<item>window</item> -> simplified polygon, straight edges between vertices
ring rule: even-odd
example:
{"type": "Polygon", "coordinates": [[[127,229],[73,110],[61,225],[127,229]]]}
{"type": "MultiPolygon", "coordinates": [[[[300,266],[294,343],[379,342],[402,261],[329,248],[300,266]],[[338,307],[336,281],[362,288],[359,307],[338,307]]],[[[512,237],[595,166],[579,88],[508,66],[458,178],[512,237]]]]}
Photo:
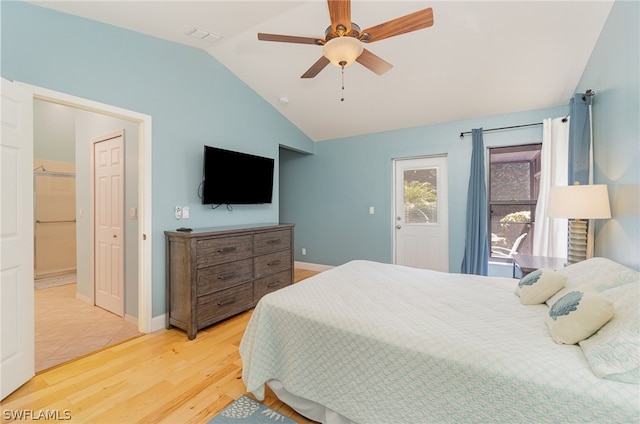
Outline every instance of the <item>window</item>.
{"type": "Polygon", "coordinates": [[[533,229],[535,221],[535,212],[539,190],[541,144],[494,148],[489,149],[490,162],[489,185],[489,206],[491,245],[491,260],[510,260],[513,253],[532,254],[533,240],[533,229]]]}

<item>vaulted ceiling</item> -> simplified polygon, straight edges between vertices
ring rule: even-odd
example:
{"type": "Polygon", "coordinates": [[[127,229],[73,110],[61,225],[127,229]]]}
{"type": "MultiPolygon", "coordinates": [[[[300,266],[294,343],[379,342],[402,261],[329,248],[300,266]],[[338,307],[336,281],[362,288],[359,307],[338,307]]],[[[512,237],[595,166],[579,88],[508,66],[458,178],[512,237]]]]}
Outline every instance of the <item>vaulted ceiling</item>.
{"type": "Polygon", "coordinates": [[[433,9],[434,23],[432,27],[367,44],[367,49],[393,65],[392,69],[379,76],[358,63],[344,68],[344,97],[343,101],[341,68],[328,65],[315,78],[301,79],[301,75],[322,56],[322,48],[316,45],[258,41],[257,32],[323,38],[330,19],[326,1],[217,1],[71,1],[37,0],[28,2],[205,50],[254,90],[313,140],[317,141],[513,112],[565,105],[576,87],[613,4],[613,0],[593,1],[404,1],[352,0],[351,20],[364,29],[428,7],[433,9]],[[195,28],[216,35],[198,39],[189,35],[195,28]]]}

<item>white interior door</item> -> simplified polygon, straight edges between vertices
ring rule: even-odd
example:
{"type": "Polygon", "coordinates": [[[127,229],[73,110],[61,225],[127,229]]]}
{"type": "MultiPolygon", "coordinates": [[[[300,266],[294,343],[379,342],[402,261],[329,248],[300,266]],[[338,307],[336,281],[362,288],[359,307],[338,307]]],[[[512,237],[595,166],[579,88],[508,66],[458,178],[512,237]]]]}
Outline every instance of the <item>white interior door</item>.
{"type": "Polygon", "coordinates": [[[124,316],[124,147],[123,132],[110,135],[94,140],[94,270],[95,304],[100,307],[120,316],[124,316]]]}
{"type": "Polygon", "coordinates": [[[448,229],[448,193],[447,160],[444,156],[394,160],[394,228],[395,264],[447,272],[449,268],[448,229]]]}
{"type": "Polygon", "coordinates": [[[33,105],[32,94],[3,78],[1,84],[1,122],[0,155],[1,183],[0,256],[0,324],[2,340],[0,350],[0,395],[3,399],[31,378],[34,374],[34,313],[33,194],[33,105]]]}

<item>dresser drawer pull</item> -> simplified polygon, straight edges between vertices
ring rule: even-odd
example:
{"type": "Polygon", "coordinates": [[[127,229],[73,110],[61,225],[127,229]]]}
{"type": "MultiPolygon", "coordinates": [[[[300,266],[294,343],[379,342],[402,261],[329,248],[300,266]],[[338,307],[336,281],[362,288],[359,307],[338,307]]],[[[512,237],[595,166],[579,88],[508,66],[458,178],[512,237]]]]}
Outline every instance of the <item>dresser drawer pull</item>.
{"type": "Polygon", "coordinates": [[[267,263],[268,266],[274,266],[280,264],[282,261],[278,259],[279,260],[275,260],[267,263]]]}
{"type": "Polygon", "coordinates": [[[236,246],[229,246],[231,247],[218,248],[217,251],[219,253],[227,253],[232,252],[236,250],[236,246]]]}
{"type": "Polygon", "coordinates": [[[217,275],[217,279],[220,280],[224,280],[234,278],[237,274],[238,273],[234,271],[226,273],[217,275]]]}
{"type": "Polygon", "coordinates": [[[274,282],[273,282],[269,284],[267,284],[267,288],[271,288],[279,286],[281,283],[280,281],[276,281],[274,282]]]}
{"type": "Polygon", "coordinates": [[[235,303],[236,299],[235,296],[230,298],[221,300],[216,304],[219,306],[224,306],[229,305],[235,303]]]}
{"type": "Polygon", "coordinates": [[[269,245],[275,245],[280,244],[282,243],[281,239],[271,239],[273,240],[268,240],[267,243],[269,245]]]}

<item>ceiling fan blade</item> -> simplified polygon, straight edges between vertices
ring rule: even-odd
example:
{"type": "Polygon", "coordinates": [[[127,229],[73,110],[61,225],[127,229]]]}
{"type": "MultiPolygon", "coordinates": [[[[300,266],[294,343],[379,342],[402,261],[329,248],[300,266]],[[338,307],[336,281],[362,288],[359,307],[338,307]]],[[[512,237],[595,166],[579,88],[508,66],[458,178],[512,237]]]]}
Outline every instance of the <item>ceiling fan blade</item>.
{"type": "Polygon", "coordinates": [[[361,31],[361,41],[366,42],[372,42],[414,31],[426,28],[432,26],[434,22],[432,8],[427,8],[389,21],[361,31]],[[368,39],[365,34],[369,35],[368,39]]]}
{"type": "Polygon", "coordinates": [[[351,0],[328,0],[328,5],[331,23],[334,31],[336,30],[338,25],[343,25],[348,33],[351,28],[351,0]]]}
{"type": "Polygon", "coordinates": [[[379,75],[382,75],[393,67],[392,65],[366,49],[364,49],[362,53],[356,60],[357,62],[379,75]]]}
{"type": "Polygon", "coordinates": [[[324,44],[324,40],[316,38],[308,37],[294,36],[274,34],[258,33],[258,39],[262,41],[268,41],[283,42],[294,43],[309,44],[320,45],[324,44]]]}
{"type": "Polygon", "coordinates": [[[312,78],[316,76],[319,72],[327,66],[330,62],[325,56],[321,56],[321,58],[312,65],[301,77],[302,78],[312,78]]]}

